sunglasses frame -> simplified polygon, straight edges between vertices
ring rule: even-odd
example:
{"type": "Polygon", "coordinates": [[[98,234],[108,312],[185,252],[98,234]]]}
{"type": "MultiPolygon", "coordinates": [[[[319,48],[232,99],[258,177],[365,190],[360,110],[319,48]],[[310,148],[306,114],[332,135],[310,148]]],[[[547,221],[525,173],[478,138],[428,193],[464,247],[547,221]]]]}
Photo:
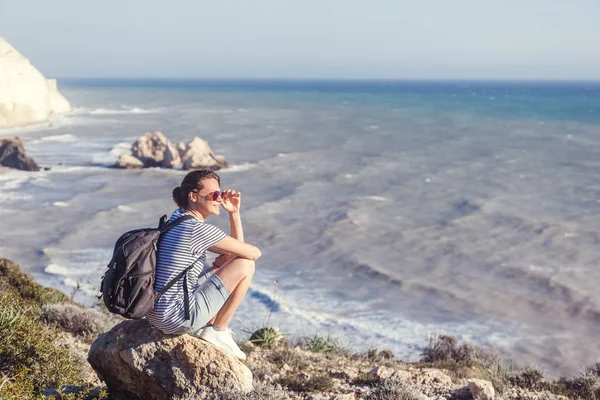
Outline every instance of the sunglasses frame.
{"type": "Polygon", "coordinates": [[[202,197],[206,200],[218,201],[220,197],[222,200],[223,196],[223,192],[221,191],[212,191],[203,196],[200,197],[202,197]]]}

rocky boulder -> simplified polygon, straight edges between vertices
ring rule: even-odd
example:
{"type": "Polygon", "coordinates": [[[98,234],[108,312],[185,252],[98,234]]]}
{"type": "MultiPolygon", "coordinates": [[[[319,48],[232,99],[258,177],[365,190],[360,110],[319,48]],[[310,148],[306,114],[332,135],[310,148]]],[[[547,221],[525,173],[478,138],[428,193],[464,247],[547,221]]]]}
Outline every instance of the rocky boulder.
{"type": "Polygon", "coordinates": [[[131,155],[121,155],[117,161],[116,166],[116,167],[124,169],[133,169],[144,168],[144,164],[142,161],[135,157],[131,155]]]}
{"type": "Polygon", "coordinates": [[[495,391],[491,382],[485,380],[477,379],[469,379],[468,382],[469,391],[470,390],[474,400],[495,400],[495,391]]]}
{"type": "Polygon", "coordinates": [[[151,167],[172,168],[177,169],[182,168],[187,170],[192,169],[207,169],[215,171],[227,167],[228,165],[223,156],[216,156],[207,142],[197,137],[192,140],[188,143],[181,142],[176,144],[169,142],[163,133],[157,130],[140,136],[132,146],[132,154],[120,156],[115,166],[119,168],[146,168],[151,167]]]}
{"type": "Polygon", "coordinates": [[[222,391],[235,391],[248,392],[252,390],[252,375],[249,369],[234,357],[226,354],[201,340],[188,335],[165,335],[153,328],[144,320],[124,321],[99,337],[91,346],[88,356],[88,361],[106,385],[112,398],[121,400],[136,399],[158,400],[203,399],[213,397],[222,391]]]}
{"type": "Polygon", "coordinates": [[[159,167],[163,166],[164,155],[168,148],[169,143],[163,133],[157,130],[156,130],[149,133],[147,133],[137,139],[132,146],[132,156],[138,159],[143,163],[144,167],[159,167]]]}
{"type": "Polygon", "coordinates": [[[183,168],[187,170],[192,169],[203,169],[218,170],[222,168],[226,168],[227,164],[222,156],[215,156],[214,153],[206,141],[196,137],[187,144],[185,154],[183,158],[183,168]]]}
{"type": "Polygon", "coordinates": [[[13,139],[0,140],[0,165],[11,168],[30,171],[37,171],[40,169],[33,159],[25,153],[24,147],[22,142],[18,137],[13,139]]]}
{"type": "Polygon", "coordinates": [[[52,79],[47,79],[22,55],[16,50],[4,39],[0,36],[0,128],[7,128],[32,124],[45,121],[54,114],[67,112],[71,110],[70,104],[58,91],[56,81],[52,79]]]}

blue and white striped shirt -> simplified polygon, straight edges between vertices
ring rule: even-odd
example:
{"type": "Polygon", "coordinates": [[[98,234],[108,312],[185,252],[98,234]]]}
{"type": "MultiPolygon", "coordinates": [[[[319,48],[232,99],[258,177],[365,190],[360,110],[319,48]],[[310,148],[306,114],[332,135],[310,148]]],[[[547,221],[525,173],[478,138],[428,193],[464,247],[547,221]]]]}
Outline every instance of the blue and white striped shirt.
{"type": "MultiPolygon", "coordinates": [[[[184,221],[167,232],[160,240],[157,257],[155,290],[159,291],[172,279],[194,262],[194,266],[187,272],[188,295],[190,304],[190,310],[197,306],[193,293],[200,283],[199,279],[205,266],[206,258],[206,250],[210,247],[224,239],[227,235],[217,227],[194,218],[184,221]]],[[[171,288],[164,293],[156,304],[154,310],[145,316],[151,324],[166,334],[181,333],[181,329],[185,322],[184,303],[183,276],[171,288]]],[[[185,214],[182,210],[178,209],[171,215],[169,222],[185,214]]]]}

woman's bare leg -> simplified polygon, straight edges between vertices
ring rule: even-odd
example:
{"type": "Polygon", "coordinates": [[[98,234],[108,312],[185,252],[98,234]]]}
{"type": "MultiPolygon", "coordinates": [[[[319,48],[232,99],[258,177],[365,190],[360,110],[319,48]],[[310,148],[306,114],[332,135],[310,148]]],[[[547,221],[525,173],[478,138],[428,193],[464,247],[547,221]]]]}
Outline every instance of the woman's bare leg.
{"type": "Polygon", "coordinates": [[[255,270],[255,265],[254,261],[241,258],[236,258],[216,270],[215,273],[223,282],[229,291],[230,295],[226,302],[213,318],[208,322],[218,328],[224,328],[228,326],[235,312],[241,303],[246,294],[255,270]]]}

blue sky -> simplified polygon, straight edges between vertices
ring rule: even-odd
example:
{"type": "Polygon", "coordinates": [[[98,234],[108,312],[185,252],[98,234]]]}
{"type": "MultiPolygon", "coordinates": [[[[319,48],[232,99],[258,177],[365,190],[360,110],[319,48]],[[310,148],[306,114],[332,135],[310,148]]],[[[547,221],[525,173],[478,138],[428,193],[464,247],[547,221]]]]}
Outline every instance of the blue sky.
{"type": "Polygon", "coordinates": [[[180,0],[166,1],[144,0],[0,0],[0,35],[8,40],[48,77],[166,77],[201,78],[348,78],[567,79],[600,79],[600,0],[373,0],[369,1],[347,0],[250,0],[240,1],[180,0]]]}

